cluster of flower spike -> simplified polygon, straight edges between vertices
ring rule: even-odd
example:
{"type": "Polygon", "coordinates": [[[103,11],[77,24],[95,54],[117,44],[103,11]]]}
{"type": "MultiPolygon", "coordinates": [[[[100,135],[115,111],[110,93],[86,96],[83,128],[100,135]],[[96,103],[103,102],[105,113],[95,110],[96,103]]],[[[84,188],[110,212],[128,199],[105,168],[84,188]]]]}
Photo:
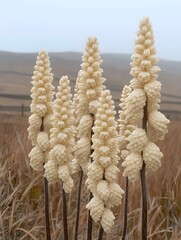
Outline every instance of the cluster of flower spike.
{"type": "Polygon", "coordinates": [[[54,94],[53,90],[54,88],[52,84],[53,77],[50,66],[48,54],[46,51],[41,51],[38,56],[35,67],[34,76],[32,77],[33,81],[32,82],[33,86],[31,90],[32,94],[31,95],[32,101],[31,106],[31,115],[29,119],[28,137],[31,141],[33,147],[29,155],[30,159],[30,164],[33,169],[37,171],[43,170],[43,165],[45,162],[48,154],[49,146],[49,131],[51,127],[51,123],[50,119],[52,115],[52,106],[53,94],[54,94]]]}
{"type": "Polygon", "coordinates": [[[75,148],[75,158],[83,170],[84,173],[87,173],[91,151],[91,133],[95,112],[96,114],[98,103],[98,99],[100,96],[103,89],[103,83],[105,80],[102,76],[102,70],[100,66],[102,62],[99,51],[97,39],[94,37],[89,37],[85,50],[85,52],[82,58],[83,63],[81,64],[82,68],[79,72],[76,84],[76,92],[74,97],[75,115],[77,119],[78,127],[78,133],[77,138],[79,139],[75,148]]]}
{"type": "Polygon", "coordinates": [[[142,167],[143,159],[147,166],[147,167],[156,170],[160,167],[162,154],[159,148],[155,143],[158,140],[162,140],[167,132],[167,126],[169,121],[163,114],[158,111],[159,108],[161,84],[156,80],[159,69],[156,65],[158,61],[154,44],[154,38],[151,25],[148,18],[144,18],[140,24],[140,29],[137,35],[135,50],[135,54],[132,55],[131,70],[132,79],[129,87],[126,86],[123,91],[121,98],[122,103],[120,105],[122,109],[120,113],[120,131],[121,137],[120,142],[122,153],[122,157],[124,161],[122,164],[125,168],[123,175],[128,177],[132,181],[136,180],[139,176],[139,173],[142,167]],[[146,130],[138,127],[145,121],[146,130]]]}
{"type": "Polygon", "coordinates": [[[48,162],[44,165],[45,171],[45,176],[50,183],[54,183],[60,179],[63,181],[63,187],[66,193],[70,193],[72,189],[73,185],[73,180],[71,176],[76,170],[76,164],[72,161],[73,159],[72,150],[75,144],[75,133],[73,113],[71,98],[69,83],[68,77],[66,75],[60,79],[60,84],[58,87],[58,91],[56,95],[56,100],[54,101],[53,108],[52,127],[50,131],[50,145],[51,149],[49,154],[49,158],[48,162]]]}
{"type": "Polygon", "coordinates": [[[93,197],[86,207],[90,210],[90,214],[94,221],[96,222],[100,221],[103,228],[105,232],[109,232],[114,224],[114,215],[110,208],[117,206],[121,203],[122,195],[124,192],[117,183],[117,174],[119,170],[117,166],[119,158],[118,155],[119,150],[118,143],[118,134],[116,130],[117,124],[115,118],[114,104],[109,90],[104,90],[99,100],[99,104],[96,115],[95,125],[93,128],[94,134],[92,138],[93,143],[92,147],[94,151],[92,155],[93,161],[90,165],[88,169],[88,176],[87,183],[88,187],[91,191],[93,193],[93,197]]]}
{"type": "Polygon", "coordinates": [[[81,65],[82,69],[79,73],[78,94],[78,103],[76,111],[79,118],[84,115],[88,113],[91,114],[95,114],[97,110],[98,103],[98,99],[100,96],[103,89],[103,83],[105,80],[102,76],[102,71],[103,71],[100,67],[102,60],[101,61],[98,45],[97,38],[93,37],[90,37],[87,42],[84,55],[83,54],[82,61],[83,62],[81,65]]]}

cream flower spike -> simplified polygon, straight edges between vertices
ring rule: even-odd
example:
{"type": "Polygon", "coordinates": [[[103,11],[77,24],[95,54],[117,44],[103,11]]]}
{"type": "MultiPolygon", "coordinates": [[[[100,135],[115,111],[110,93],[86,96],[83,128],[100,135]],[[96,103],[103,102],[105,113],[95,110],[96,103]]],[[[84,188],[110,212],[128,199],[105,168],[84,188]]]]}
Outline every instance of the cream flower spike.
{"type": "Polygon", "coordinates": [[[143,117],[143,109],[146,103],[146,95],[144,90],[142,89],[134,89],[129,95],[126,99],[126,107],[124,112],[126,117],[126,119],[129,123],[133,125],[137,125],[143,117]]]}
{"type": "Polygon", "coordinates": [[[150,126],[158,133],[160,137],[158,137],[162,140],[167,132],[168,132],[167,125],[168,125],[170,121],[161,113],[158,111],[153,111],[149,114],[148,118],[150,126]]]}
{"type": "Polygon", "coordinates": [[[114,215],[110,209],[105,209],[102,216],[101,220],[101,224],[105,232],[110,232],[110,230],[114,225],[115,216],[114,215]]]}
{"type": "Polygon", "coordinates": [[[105,80],[102,76],[103,71],[100,67],[100,66],[102,62],[100,55],[97,38],[93,37],[89,37],[85,50],[85,52],[82,58],[83,63],[81,64],[82,70],[80,73],[79,88],[78,94],[79,96],[79,104],[80,104],[78,112],[79,112],[78,116],[82,116],[86,114],[81,114],[81,109],[84,109],[82,105],[86,106],[85,105],[85,98],[88,105],[89,113],[91,114],[95,114],[97,110],[98,103],[98,99],[100,96],[103,89],[103,83],[105,80]]]}
{"type": "Polygon", "coordinates": [[[52,112],[52,106],[53,94],[54,94],[52,90],[54,89],[53,84],[52,86],[53,75],[51,72],[50,64],[48,54],[47,52],[43,50],[39,54],[37,58],[36,64],[34,68],[35,69],[34,74],[33,78],[32,76],[33,81],[32,82],[33,86],[31,90],[32,94],[31,93],[32,101],[31,108],[31,112],[34,113],[38,114],[39,117],[45,117],[45,115],[53,113],[52,112]]]}
{"type": "Polygon", "coordinates": [[[155,143],[158,140],[162,140],[168,131],[167,126],[170,121],[161,113],[157,110],[159,109],[161,84],[157,80],[157,72],[161,70],[155,65],[158,61],[154,44],[154,38],[152,28],[148,17],[146,17],[141,21],[135,44],[135,54],[132,55],[132,60],[131,64],[132,68],[130,73],[133,77],[128,88],[123,89],[120,106],[122,110],[120,114],[120,148],[122,151],[121,155],[124,161],[123,161],[122,165],[125,169],[123,175],[128,177],[130,181],[134,181],[139,178],[142,167],[143,159],[147,166],[153,170],[157,170],[161,163],[160,161],[162,154],[155,143]],[[144,115],[146,114],[146,129],[139,128],[142,124],[144,115]],[[133,91],[127,91],[130,87],[133,91]]]}
{"type": "Polygon", "coordinates": [[[126,117],[125,111],[127,110],[127,99],[130,94],[131,94],[132,90],[133,89],[129,86],[125,85],[122,91],[121,97],[120,99],[120,103],[119,105],[121,109],[119,112],[119,120],[118,118],[119,124],[119,133],[120,137],[119,138],[120,150],[125,150],[128,143],[127,138],[135,128],[135,126],[131,125],[129,125],[128,120],[126,117]]]}
{"type": "Polygon", "coordinates": [[[76,120],[78,124],[77,132],[77,136],[78,140],[77,145],[75,148],[75,159],[78,163],[85,174],[87,174],[90,160],[91,148],[90,149],[91,143],[91,135],[92,127],[94,123],[94,116],[97,111],[98,104],[98,100],[100,96],[102,91],[104,88],[103,83],[105,80],[102,76],[102,70],[100,66],[102,62],[99,51],[97,38],[93,37],[90,37],[87,42],[84,54],[82,58],[83,63],[81,65],[82,69],[79,71],[78,76],[76,82],[74,100],[73,99],[74,104],[76,120]]]}
{"type": "Polygon", "coordinates": [[[151,170],[156,171],[161,165],[161,159],[163,156],[163,155],[158,146],[152,142],[149,142],[146,146],[143,152],[143,158],[148,168],[153,169],[151,170]]]}
{"type": "Polygon", "coordinates": [[[82,71],[81,69],[78,73],[78,75],[76,81],[74,90],[73,103],[74,114],[76,123],[76,125],[77,127],[79,123],[78,120],[78,111],[77,106],[79,105],[79,101],[78,92],[80,83],[80,79],[81,71],[82,71]]]}
{"type": "Polygon", "coordinates": [[[132,88],[129,86],[125,85],[122,91],[120,102],[121,100],[121,103],[119,105],[122,110],[121,109],[120,114],[123,113],[124,115],[124,110],[126,107],[126,99],[130,94],[132,92],[132,88]]]}
{"type": "Polygon", "coordinates": [[[151,24],[148,17],[145,17],[140,23],[140,28],[137,34],[137,38],[135,42],[135,54],[132,55],[132,60],[131,64],[132,68],[130,72],[134,79],[134,84],[130,84],[133,88],[137,88],[144,87],[144,85],[153,81],[156,80],[157,76],[157,72],[161,70],[156,66],[154,65],[158,62],[158,58],[156,56],[156,50],[154,46],[154,37],[151,24]]]}
{"type": "Polygon", "coordinates": [[[127,146],[127,149],[133,152],[139,152],[143,151],[144,148],[146,144],[148,139],[146,133],[146,131],[144,129],[140,128],[136,128],[127,138],[126,140],[129,142],[127,146]]]}
{"type": "Polygon", "coordinates": [[[71,103],[70,85],[69,87],[70,82],[67,76],[63,76],[60,80],[58,88],[58,91],[56,95],[56,99],[54,102],[53,108],[52,127],[50,131],[51,132],[50,139],[51,150],[49,154],[49,158],[48,162],[44,165],[45,171],[45,176],[50,184],[61,179],[63,182],[63,187],[66,193],[70,193],[72,189],[73,185],[73,181],[71,176],[76,170],[76,163],[72,162],[73,158],[72,152],[73,153],[75,133],[74,122],[74,118],[72,108],[71,106],[72,102],[71,103]]]}
{"type": "Polygon", "coordinates": [[[161,84],[155,80],[158,78],[157,72],[161,70],[155,65],[158,61],[158,59],[156,56],[156,50],[154,46],[154,37],[151,24],[148,17],[145,17],[140,23],[140,28],[137,34],[137,38],[135,42],[135,54],[132,55],[132,60],[131,64],[132,68],[130,72],[134,79],[131,82],[131,87],[136,88],[144,88],[144,89],[147,94],[148,99],[151,98],[156,101],[156,100],[160,98],[160,93],[159,93],[161,86],[161,84]],[[150,89],[154,89],[153,91],[150,89]],[[153,94],[150,93],[152,92],[153,94]]]}
{"type": "Polygon", "coordinates": [[[54,88],[52,84],[53,76],[51,72],[50,64],[48,54],[47,52],[43,50],[38,54],[36,64],[34,68],[35,69],[32,83],[33,85],[31,92],[32,103],[31,104],[31,115],[29,118],[28,137],[31,141],[31,142],[34,147],[29,155],[30,159],[30,164],[33,169],[37,171],[43,170],[43,165],[46,161],[46,156],[49,150],[49,131],[51,127],[51,123],[50,119],[52,115],[52,104],[54,92],[53,91],[54,88]]]}
{"type": "Polygon", "coordinates": [[[122,196],[124,192],[120,187],[117,182],[117,174],[119,170],[117,166],[119,158],[118,155],[119,151],[118,146],[118,141],[117,124],[115,120],[114,101],[113,103],[112,97],[109,90],[105,90],[99,99],[99,103],[96,115],[95,125],[93,128],[94,134],[92,138],[93,143],[92,147],[94,151],[92,155],[93,161],[90,165],[88,169],[88,178],[87,182],[88,187],[92,192],[94,197],[86,206],[90,211],[91,216],[95,222],[100,221],[103,228],[105,232],[109,232],[114,224],[115,218],[110,208],[120,205],[121,203],[122,196]]]}
{"type": "Polygon", "coordinates": [[[132,182],[133,182],[138,179],[140,174],[140,170],[142,169],[143,160],[140,153],[134,152],[130,152],[130,153],[125,159],[122,164],[123,167],[125,167],[125,171],[124,169],[123,175],[124,177],[128,177],[128,179],[132,182]]]}

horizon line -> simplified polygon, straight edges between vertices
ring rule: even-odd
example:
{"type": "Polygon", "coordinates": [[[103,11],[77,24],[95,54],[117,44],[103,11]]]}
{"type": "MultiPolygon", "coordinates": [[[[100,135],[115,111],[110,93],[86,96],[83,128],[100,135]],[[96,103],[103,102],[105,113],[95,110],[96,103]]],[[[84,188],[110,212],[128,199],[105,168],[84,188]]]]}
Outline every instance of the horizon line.
{"type": "MultiPolygon", "coordinates": [[[[56,53],[71,53],[82,54],[83,56],[84,50],[83,52],[79,51],[68,50],[66,51],[47,51],[47,50],[42,48],[40,51],[18,51],[6,50],[1,50],[0,48],[0,53],[3,52],[7,53],[20,54],[37,54],[41,51],[44,50],[48,52],[49,54],[56,53]]],[[[108,54],[121,55],[130,55],[130,56],[135,53],[124,53],[118,52],[120,53],[116,52],[103,52],[99,54],[102,55],[108,54]]],[[[160,61],[161,60],[175,62],[181,62],[181,60],[171,59],[166,58],[158,57],[160,61]]]]}

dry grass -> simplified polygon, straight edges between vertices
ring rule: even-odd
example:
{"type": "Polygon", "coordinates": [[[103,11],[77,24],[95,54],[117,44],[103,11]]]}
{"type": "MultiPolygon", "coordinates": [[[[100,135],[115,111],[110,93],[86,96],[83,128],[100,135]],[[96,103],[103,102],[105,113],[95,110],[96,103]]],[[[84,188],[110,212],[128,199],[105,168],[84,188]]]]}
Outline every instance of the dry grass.
{"type": "MultiPolygon", "coordinates": [[[[32,239],[41,240],[45,239],[43,195],[43,184],[42,173],[38,174],[33,171],[29,166],[28,154],[31,146],[27,139],[27,117],[9,116],[1,115],[0,118],[0,210],[0,239],[5,240],[15,239],[22,240],[28,240],[32,239]]],[[[181,122],[174,120],[170,126],[169,133],[161,144],[161,148],[164,153],[164,157],[162,161],[162,166],[157,173],[150,173],[147,175],[148,183],[148,192],[149,210],[148,214],[149,220],[148,226],[149,240],[155,240],[168,239],[177,240],[181,239],[181,146],[181,122]]],[[[139,182],[130,186],[129,216],[128,227],[128,240],[134,240],[140,239],[140,186],[139,182]]],[[[52,236],[52,240],[63,239],[62,232],[61,207],[60,184],[50,187],[50,213],[52,236]]],[[[81,201],[80,234],[79,239],[82,240],[86,239],[86,211],[85,206],[88,196],[86,188],[84,187],[81,201]]],[[[115,211],[117,217],[116,224],[113,229],[111,234],[104,235],[104,239],[109,240],[117,240],[121,238],[123,206],[115,211]]],[[[68,198],[70,236],[70,240],[72,240],[74,224],[76,199],[76,188],[68,198]]],[[[94,225],[94,240],[98,229],[99,225],[94,225]]],[[[120,175],[120,183],[123,188],[124,180],[120,175]]],[[[79,177],[75,175],[75,187],[79,177]]]]}

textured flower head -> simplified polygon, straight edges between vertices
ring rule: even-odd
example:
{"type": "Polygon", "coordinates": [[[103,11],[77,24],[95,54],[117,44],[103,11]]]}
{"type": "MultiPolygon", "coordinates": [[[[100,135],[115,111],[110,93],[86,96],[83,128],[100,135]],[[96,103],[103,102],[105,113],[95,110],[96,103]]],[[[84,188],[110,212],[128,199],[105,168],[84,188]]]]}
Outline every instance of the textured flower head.
{"type": "Polygon", "coordinates": [[[55,88],[52,86],[53,75],[51,72],[50,64],[48,54],[46,51],[41,51],[38,56],[37,59],[36,64],[34,68],[34,76],[32,77],[33,81],[32,82],[33,86],[31,90],[32,94],[31,95],[32,101],[31,108],[31,112],[33,113],[37,113],[40,117],[44,117],[47,114],[52,113],[52,109],[53,91],[51,91],[55,88]]]}
{"type": "Polygon", "coordinates": [[[41,51],[37,57],[36,64],[34,68],[35,69],[32,83],[33,85],[31,92],[32,103],[31,104],[31,115],[29,118],[28,137],[31,141],[32,145],[34,146],[32,150],[29,155],[30,159],[30,164],[34,170],[43,170],[43,165],[46,161],[46,157],[48,153],[49,149],[49,131],[51,127],[51,121],[50,121],[52,114],[52,102],[54,93],[53,90],[54,88],[52,84],[53,76],[51,72],[50,64],[48,54],[46,51],[41,51]]]}
{"type": "Polygon", "coordinates": [[[66,193],[71,192],[73,185],[73,181],[71,175],[75,172],[76,168],[76,164],[72,161],[74,156],[72,155],[74,146],[75,145],[74,140],[75,135],[74,120],[70,90],[69,81],[67,76],[63,76],[60,80],[56,97],[53,107],[52,127],[50,131],[51,132],[50,137],[50,141],[51,149],[49,154],[49,158],[48,162],[44,165],[45,171],[45,176],[50,183],[54,183],[60,179],[63,181],[63,187],[66,193]]]}
{"type": "Polygon", "coordinates": [[[100,96],[103,89],[103,83],[105,80],[102,76],[103,71],[100,67],[102,60],[101,61],[99,50],[97,38],[93,37],[90,37],[87,42],[84,55],[83,55],[82,59],[82,63],[81,65],[82,69],[79,73],[78,80],[78,88],[79,88],[77,92],[78,97],[77,114],[78,118],[80,118],[84,115],[90,113],[95,114],[97,109],[98,103],[98,99],[100,96]]]}
{"type": "Polygon", "coordinates": [[[158,111],[161,96],[160,92],[161,88],[161,84],[156,80],[158,76],[157,74],[160,70],[156,65],[158,59],[156,56],[156,51],[154,45],[154,36],[149,18],[145,17],[141,22],[135,43],[135,52],[132,56],[131,69],[131,74],[133,78],[130,83],[130,86],[123,89],[120,106],[122,109],[119,116],[120,128],[120,147],[122,151],[122,157],[124,161],[122,165],[125,169],[123,175],[128,177],[132,182],[139,178],[142,167],[143,161],[147,164],[147,167],[156,170],[161,164],[160,160],[162,156],[161,152],[154,142],[158,140],[162,140],[168,131],[167,128],[169,121],[163,114],[158,111]],[[141,129],[143,118],[146,119],[146,129],[141,129]]]}
{"type": "Polygon", "coordinates": [[[117,124],[115,120],[114,101],[113,103],[112,97],[109,90],[104,90],[99,99],[99,103],[96,115],[95,124],[93,128],[94,134],[92,138],[93,143],[92,147],[94,151],[92,155],[93,161],[90,165],[88,169],[88,177],[87,184],[94,196],[91,201],[87,205],[87,207],[90,211],[91,216],[95,222],[100,221],[103,228],[105,232],[109,232],[114,224],[114,215],[110,208],[117,206],[121,203],[122,195],[124,192],[117,183],[117,174],[120,170],[117,168],[118,160],[119,160],[118,153],[119,153],[118,142],[117,124]]]}
{"type": "Polygon", "coordinates": [[[150,82],[156,80],[157,76],[157,72],[161,69],[154,65],[158,62],[158,59],[155,54],[156,54],[156,50],[154,46],[154,37],[151,24],[148,17],[145,17],[140,23],[140,27],[138,32],[137,34],[137,38],[135,42],[135,54],[132,55],[132,60],[131,64],[132,68],[130,73],[134,77],[132,86],[135,87],[141,87],[145,84],[150,82]]]}
{"type": "Polygon", "coordinates": [[[87,174],[89,164],[90,160],[91,148],[91,142],[92,128],[94,124],[94,115],[96,114],[99,102],[98,100],[104,87],[102,83],[106,80],[102,76],[102,70],[100,66],[102,62],[99,51],[97,39],[94,37],[90,37],[87,42],[84,54],[82,58],[82,62],[81,67],[83,68],[79,71],[77,79],[75,88],[74,103],[76,122],[78,126],[77,131],[77,136],[78,140],[75,149],[75,158],[78,163],[85,174],[87,174]]]}

